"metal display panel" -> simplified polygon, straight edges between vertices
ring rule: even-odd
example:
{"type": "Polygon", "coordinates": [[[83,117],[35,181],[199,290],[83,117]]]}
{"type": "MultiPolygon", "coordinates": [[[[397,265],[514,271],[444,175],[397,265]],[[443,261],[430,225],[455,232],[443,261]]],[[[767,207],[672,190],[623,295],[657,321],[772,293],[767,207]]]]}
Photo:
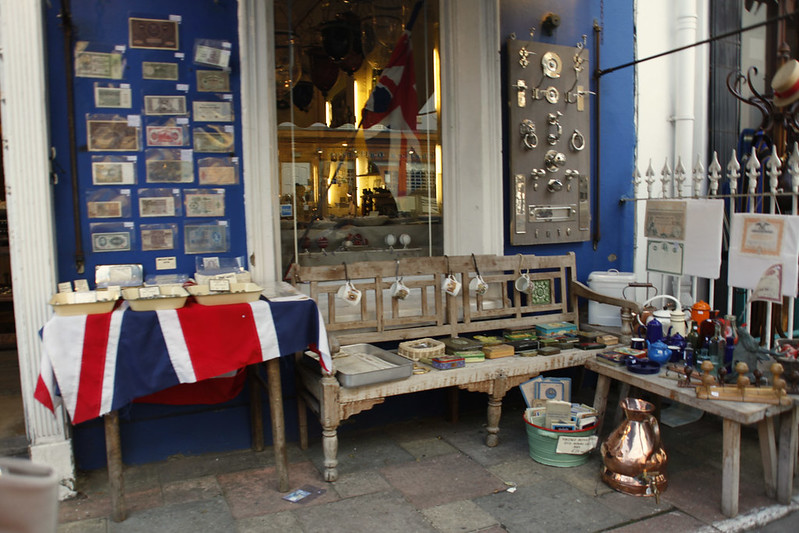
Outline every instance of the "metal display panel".
{"type": "Polygon", "coordinates": [[[586,241],[590,239],[590,148],[589,71],[588,52],[583,43],[573,47],[511,39],[507,41],[508,59],[508,129],[511,190],[511,244],[519,245],[586,241]]]}

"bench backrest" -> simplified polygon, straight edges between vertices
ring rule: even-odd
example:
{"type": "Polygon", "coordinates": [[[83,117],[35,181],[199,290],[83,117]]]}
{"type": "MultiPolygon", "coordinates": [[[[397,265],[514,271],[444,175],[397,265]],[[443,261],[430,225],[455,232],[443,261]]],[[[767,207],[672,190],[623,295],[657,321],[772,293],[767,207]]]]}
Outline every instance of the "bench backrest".
{"type": "Polygon", "coordinates": [[[329,266],[293,266],[293,284],[303,287],[317,303],[325,319],[327,329],[342,345],[363,342],[367,343],[442,336],[456,336],[465,333],[511,328],[523,328],[554,321],[578,322],[576,295],[570,292],[571,283],[577,278],[574,253],[556,256],[495,256],[491,255],[409,258],[399,259],[399,274],[412,292],[402,301],[390,297],[389,289],[397,277],[397,261],[375,261],[329,266]],[[354,306],[336,297],[336,293],[348,278],[362,294],[360,303],[354,306]],[[453,298],[442,290],[443,281],[450,271],[462,284],[461,293],[453,298]],[[530,296],[514,290],[514,280],[527,271],[535,289],[530,296]],[[486,295],[477,295],[469,287],[470,280],[476,276],[477,268],[490,287],[486,295]]]}

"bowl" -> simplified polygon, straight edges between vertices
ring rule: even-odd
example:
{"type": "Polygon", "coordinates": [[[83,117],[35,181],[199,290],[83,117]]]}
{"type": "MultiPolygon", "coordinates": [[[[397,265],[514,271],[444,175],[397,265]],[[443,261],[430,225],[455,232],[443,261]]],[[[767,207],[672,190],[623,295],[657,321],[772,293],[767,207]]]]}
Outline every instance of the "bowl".
{"type": "Polygon", "coordinates": [[[208,284],[202,285],[196,285],[187,287],[187,291],[193,296],[199,304],[211,306],[216,305],[226,305],[240,303],[250,303],[258,300],[263,289],[255,283],[230,283],[230,292],[212,292],[208,284]]]}

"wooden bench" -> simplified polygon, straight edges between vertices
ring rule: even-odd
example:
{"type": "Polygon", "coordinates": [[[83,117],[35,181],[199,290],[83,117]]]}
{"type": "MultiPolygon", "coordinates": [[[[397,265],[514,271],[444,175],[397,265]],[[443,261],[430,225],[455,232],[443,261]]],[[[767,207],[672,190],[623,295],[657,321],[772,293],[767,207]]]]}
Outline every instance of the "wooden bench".
{"type": "MultiPolygon", "coordinates": [[[[515,328],[531,328],[537,324],[567,321],[579,325],[578,295],[622,307],[623,335],[629,337],[631,311],[638,311],[637,303],[597,294],[576,280],[575,255],[570,253],[558,256],[474,256],[407,258],[397,262],[385,261],[323,267],[293,267],[293,281],[316,301],[325,319],[332,346],[405,340],[429,337],[456,337],[464,334],[515,328]],[[349,278],[362,293],[360,304],[354,307],[336,298],[336,292],[349,278]],[[404,300],[392,299],[388,291],[399,272],[412,293],[404,300]],[[514,281],[523,273],[528,273],[536,288],[535,298],[514,290],[514,281]],[[462,282],[461,293],[453,297],[442,291],[442,283],[449,272],[462,282]],[[490,287],[485,295],[475,294],[468,286],[478,270],[490,287]]],[[[397,381],[348,388],[342,387],[333,375],[323,375],[317,370],[298,363],[298,383],[300,444],[303,449],[308,446],[306,406],[318,416],[322,427],[325,480],[337,480],[337,428],[344,419],[383,402],[388,397],[419,391],[455,387],[489,394],[486,445],[497,446],[502,400],[507,391],[544,371],[584,365],[596,352],[572,349],[550,357],[509,357],[471,364],[459,369],[428,372],[397,381]]]]}

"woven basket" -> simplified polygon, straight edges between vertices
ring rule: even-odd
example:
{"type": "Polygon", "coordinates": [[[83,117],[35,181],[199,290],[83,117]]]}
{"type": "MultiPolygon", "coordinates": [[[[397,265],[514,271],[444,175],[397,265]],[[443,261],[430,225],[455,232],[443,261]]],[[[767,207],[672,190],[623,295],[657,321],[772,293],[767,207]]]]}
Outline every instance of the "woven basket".
{"type": "Polygon", "coordinates": [[[444,343],[431,338],[424,338],[416,340],[401,342],[398,347],[398,354],[414,361],[418,361],[423,358],[428,360],[445,354],[445,347],[444,343]]]}

